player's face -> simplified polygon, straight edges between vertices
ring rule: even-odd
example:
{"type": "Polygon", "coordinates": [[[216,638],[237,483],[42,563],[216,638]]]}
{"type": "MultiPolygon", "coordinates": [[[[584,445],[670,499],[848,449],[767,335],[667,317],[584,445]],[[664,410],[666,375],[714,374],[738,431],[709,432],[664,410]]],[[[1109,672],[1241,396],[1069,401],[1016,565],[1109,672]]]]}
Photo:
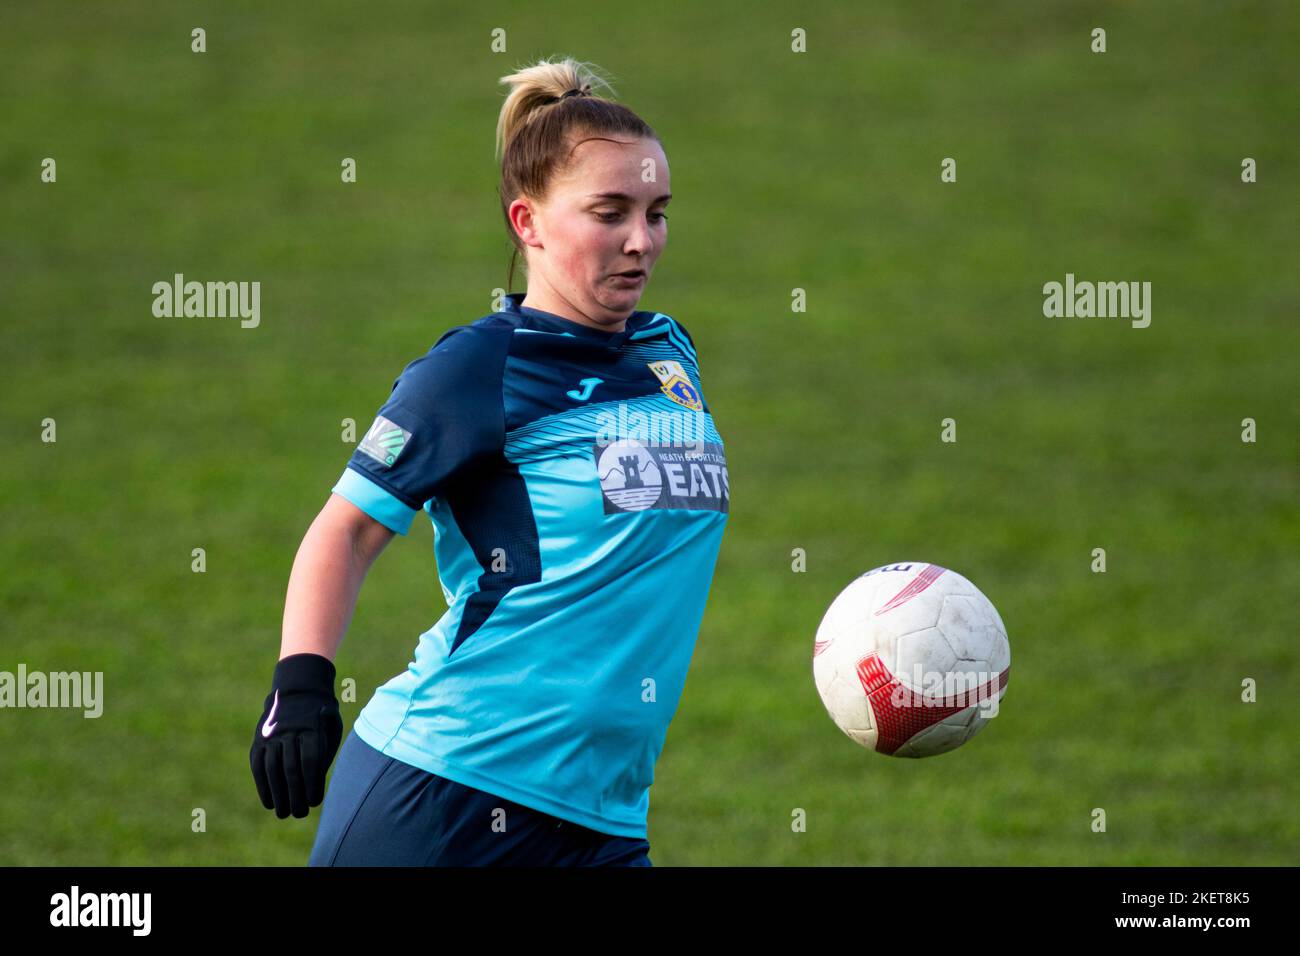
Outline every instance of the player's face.
{"type": "Polygon", "coordinates": [[[669,166],[661,146],[653,138],[619,141],[589,140],[576,147],[570,167],[554,179],[545,203],[532,205],[532,237],[521,234],[530,247],[528,305],[617,330],[635,309],[667,240],[666,208],[670,195],[669,166]],[[630,270],[640,270],[639,278],[619,275],[630,270]]]}

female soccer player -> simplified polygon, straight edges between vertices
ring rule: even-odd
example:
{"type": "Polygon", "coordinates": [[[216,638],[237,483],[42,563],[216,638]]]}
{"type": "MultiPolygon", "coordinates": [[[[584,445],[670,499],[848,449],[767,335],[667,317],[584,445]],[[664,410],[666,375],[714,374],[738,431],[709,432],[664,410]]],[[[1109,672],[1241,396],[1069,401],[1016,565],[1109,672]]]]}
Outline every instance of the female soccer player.
{"type": "Polygon", "coordinates": [[[375,691],[343,744],[321,813],[311,865],[649,865],[646,819],[653,769],[683,688],[728,512],[729,492],[722,443],[701,392],[695,347],[685,328],[665,314],[635,309],[666,242],[670,170],[653,130],[628,108],[592,91],[609,85],[584,63],[542,61],[501,80],[512,87],[499,116],[500,198],[510,238],[527,263],[527,293],[509,294],[500,311],[449,331],[403,371],[298,550],[288,587],[281,654],[249,757],[261,800],[282,819],[322,803],[327,769],[343,736],[332,666],[367,569],[395,533],[405,534],[421,509],[434,524],[436,564],[449,609],[420,639],[407,669],[375,691]]]}

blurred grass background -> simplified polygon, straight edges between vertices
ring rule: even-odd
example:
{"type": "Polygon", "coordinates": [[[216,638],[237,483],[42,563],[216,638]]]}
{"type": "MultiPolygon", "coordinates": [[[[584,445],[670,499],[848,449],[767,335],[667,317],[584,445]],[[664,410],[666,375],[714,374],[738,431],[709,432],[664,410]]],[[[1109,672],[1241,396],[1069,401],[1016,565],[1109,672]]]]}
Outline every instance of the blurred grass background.
{"type": "MultiPolygon", "coordinates": [[[[369,422],[401,368],[449,328],[487,314],[510,255],[495,195],[493,135],[504,73],[544,55],[574,55],[612,72],[617,92],[662,135],[673,173],[670,241],[641,306],[678,316],[700,346],[704,388],[725,441],[735,500],[690,678],[651,788],[650,836],[655,864],[1286,864],[1298,859],[1295,611],[1300,585],[1296,394],[1300,16],[1292,3],[828,3],[657,4],[594,14],[590,4],[103,4],[8,5],[0,15],[0,338],[4,464],[0,472],[0,669],[105,671],[105,714],[0,709],[0,864],[304,864],[318,819],[279,821],[257,802],[246,754],[277,655],[285,586],[297,544],[349,458],[339,421],[369,422]],[[858,750],[827,719],[810,677],[811,637],[828,602],[861,570],[904,558],[933,561],[966,574],[998,605],[1013,643],[1013,676],[1000,718],[963,750],[926,761],[891,760],[858,750]],[[261,281],[262,326],[244,331],[234,319],[154,319],[151,286],[179,271],[191,279],[261,281]],[[1152,324],[1043,318],[1041,286],[1070,272],[1080,279],[1152,281],[1152,324]],[[341,158],[357,158],[358,183],[340,183],[341,158]],[[39,182],[44,157],[58,160],[58,184],[39,182]],[[941,158],[957,159],[957,183],[939,182],[941,158]],[[1108,53],[1089,52],[1094,26],[1107,29],[1108,53]],[[957,419],[957,444],[938,441],[944,417],[957,419]],[[1259,442],[1241,443],[1242,418],[1258,420],[1259,442]],[[1108,573],[1089,572],[1094,547],[1108,551],[1108,573]],[[1239,181],[1245,156],[1258,160],[1258,183],[1239,181]],[[807,30],[807,54],[789,52],[793,28],[807,30]],[[39,441],[43,418],[57,419],[57,444],[39,441]],[[1258,681],[1258,703],[1239,701],[1244,677],[1258,681]],[[807,573],[791,573],[791,549],[807,549],[807,573]],[[207,573],[190,572],[193,547],[207,549],[207,573]],[[189,52],[195,26],[207,29],[207,53],[189,52]],[[1090,832],[1092,808],[1107,810],[1107,833],[1090,832]],[[808,312],[790,313],[794,287],[807,290],[808,312]],[[489,51],[496,27],[507,30],[508,53],[489,51]],[[207,833],[191,832],[193,808],[207,811],[207,833]],[[807,833],[791,832],[794,808],[807,811],[807,833]]],[[[345,722],[410,658],[416,639],[444,610],[424,522],[374,566],[337,664],[359,687],[345,722]]]]}

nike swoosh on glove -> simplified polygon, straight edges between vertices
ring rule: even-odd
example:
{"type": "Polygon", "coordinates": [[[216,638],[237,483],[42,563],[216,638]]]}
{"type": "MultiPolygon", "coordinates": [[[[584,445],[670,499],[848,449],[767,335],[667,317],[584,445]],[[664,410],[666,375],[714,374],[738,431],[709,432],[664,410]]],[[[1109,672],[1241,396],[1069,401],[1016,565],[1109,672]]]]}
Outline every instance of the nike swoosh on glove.
{"type": "Polygon", "coordinates": [[[326,773],[340,746],[343,726],[338,703],[334,693],[335,668],[331,661],[320,655],[305,653],[288,656],[276,663],[271,694],[267,696],[262,717],[255,729],[250,755],[250,765],[261,801],[267,809],[274,809],[278,818],[308,816],[308,807],[321,805],[324,797],[326,773]]]}

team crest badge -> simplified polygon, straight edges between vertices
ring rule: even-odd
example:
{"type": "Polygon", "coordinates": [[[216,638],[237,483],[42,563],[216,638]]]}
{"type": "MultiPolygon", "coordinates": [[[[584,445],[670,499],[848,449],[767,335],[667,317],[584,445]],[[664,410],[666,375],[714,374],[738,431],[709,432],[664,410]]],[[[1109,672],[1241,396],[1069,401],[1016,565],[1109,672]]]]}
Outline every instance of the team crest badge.
{"type": "Polygon", "coordinates": [[[647,363],[649,367],[661,383],[661,391],[670,399],[676,403],[692,410],[701,411],[704,407],[698,391],[692,383],[681,363],[672,359],[647,363]]]}

